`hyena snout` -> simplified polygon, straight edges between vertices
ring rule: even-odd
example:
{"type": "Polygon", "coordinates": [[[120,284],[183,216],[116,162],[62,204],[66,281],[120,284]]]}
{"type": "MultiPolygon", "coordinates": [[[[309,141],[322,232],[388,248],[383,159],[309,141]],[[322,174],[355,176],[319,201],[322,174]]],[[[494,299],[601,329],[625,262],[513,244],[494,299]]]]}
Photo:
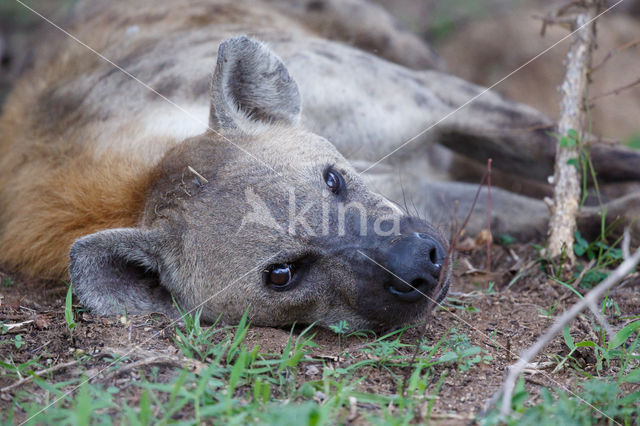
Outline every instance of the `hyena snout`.
{"type": "Polygon", "coordinates": [[[389,279],[384,285],[384,289],[400,301],[407,302],[415,302],[427,300],[434,297],[434,291],[437,286],[446,255],[445,251],[441,243],[428,234],[416,232],[394,238],[383,252],[383,261],[388,271],[389,279]]]}

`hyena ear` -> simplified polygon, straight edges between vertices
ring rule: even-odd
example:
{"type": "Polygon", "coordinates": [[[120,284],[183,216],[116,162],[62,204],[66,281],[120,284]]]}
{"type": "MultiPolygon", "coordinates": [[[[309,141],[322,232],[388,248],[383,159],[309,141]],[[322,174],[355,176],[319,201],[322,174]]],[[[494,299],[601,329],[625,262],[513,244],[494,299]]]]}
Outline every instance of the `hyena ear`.
{"type": "Polygon", "coordinates": [[[159,285],[160,268],[156,240],[150,231],[133,228],[122,228],[102,231],[82,237],[73,243],[70,253],[70,276],[74,292],[83,306],[100,315],[121,315],[127,313],[138,313],[153,312],[164,313],[172,317],[176,317],[177,311],[173,304],[169,291],[159,285]]]}
{"type": "Polygon", "coordinates": [[[267,123],[282,122],[295,125],[299,120],[301,111],[301,98],[297,84],[290,75],[282,60],[260,42],[242,36],[227,40],[219,46],[217,62],[211,84],[211,105],[209,123],[210,127],[217,130],[232,129],[249,130],[257,123],[267,123]]]}

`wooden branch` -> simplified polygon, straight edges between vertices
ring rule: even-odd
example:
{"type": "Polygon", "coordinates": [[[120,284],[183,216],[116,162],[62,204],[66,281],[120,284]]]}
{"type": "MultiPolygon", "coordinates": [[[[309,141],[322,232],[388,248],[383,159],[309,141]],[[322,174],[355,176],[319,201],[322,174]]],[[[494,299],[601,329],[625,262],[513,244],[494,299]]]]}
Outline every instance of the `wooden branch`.
{"type": "Polygon", "coordinates": [[[19,387],[32,381],[36,377],[40,377],[44,375],[62,370],[71,367],[81,362],[77,359],[72,361],[60,364],[55,365],[45,369],[37,371],[11,384],[0,389],[0,393],[4,393],[9,392],[19,387]]]}
{"type": "Polygon", "coordinates": [[[629,83],[607,92],[599,94],[589,98],[588,101],[591,107],[595,100],[601,99],[601,98],[613,95],[617,95],[621,92],[632,88],[640,84],[640,78],[639,78],[629,83]]]}
{"type": "MultiPolygon", "coordinates": [[[[572,130],[579,135],[584,135],[585,102],[588,86],[588,71],[591,67],[591,55],[595,42],[595,23],[586,24],[596,18],[599,4],[598,0],[589,0],[587,4],[587,10],[576,15],[575,24],[577,28],[583,27],[575,33],[567,58],[567,67],[565,79],[560,89],[563,95],[561,116],[558,126],[558,133],[562,136],[567,136],[572,130]]],[[[580,153],[580,148],[576,142],[573,146],[563,146],[558,142],[556,149],[556,154],[554,178],[554,196],[549,227],[549,237],[547,246],[550,256],[555,258],[565,253],[570,266],[575,262],[575,256],[573,250],[574,233],[577,228],[577,217],[580,203],[581,179],[579,168],[569,162],[578,160],[580,153]]]]}
{"type": "Polygon", "coordinates": [[[109,377],[124,374],[138,369],[145,366],[161,364],[159,365],[166,365],[181,368],[188,367],[198,372],[207,367],[207,364],[201,362],[194,359],[184,358],[180,358],[169,355],[158,355],[150,358],[143,359],[129,364],[125,364],[119,367],[118,369],[108,373],[103,381],[109,377]]]}
{"type": "Polygon", "coordinates": [[[640,39],[635,39],[626,43],[614,49],[610,50],[600,63],[593,67],[590,72],[591,75],[601,68],[604,64],[608,62],[614,55],[623,51],[630,48],[633,48],[640,44],[640,39]]]}
{"type": "Polygon", "coordinates": [[[541,350],[572,320],[584,309],[599,302],[603,295],[632,271],[640,262],[640,248],[632,256],[626,260],[617,268],[603,281],[599,285],[594,288],[568,310],[563,313],[532,346],[523,353],[517,362],[510,367],[508,375],[501,389],[496,394],[498,398],[502,395],[501,414],[504,420],[511,412],[511,402],[517,378],[522,371],[541,350]]]}

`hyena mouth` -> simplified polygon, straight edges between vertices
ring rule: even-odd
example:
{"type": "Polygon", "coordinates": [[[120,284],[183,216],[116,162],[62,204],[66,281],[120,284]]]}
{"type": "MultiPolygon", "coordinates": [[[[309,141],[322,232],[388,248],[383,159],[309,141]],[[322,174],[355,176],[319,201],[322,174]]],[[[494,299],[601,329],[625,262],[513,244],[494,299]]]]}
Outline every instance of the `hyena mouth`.
{"type": "Polygon", "coordinates": [[[434,280],[429,280],[421,278],[417,278],[409,283],[403,282],[390,282],[385,285],[385,289],[399,300],[405,302],[414,303],[423,299],[427,300],[432,297],[433,290],[436,288],[437,284],[434,280]]]}

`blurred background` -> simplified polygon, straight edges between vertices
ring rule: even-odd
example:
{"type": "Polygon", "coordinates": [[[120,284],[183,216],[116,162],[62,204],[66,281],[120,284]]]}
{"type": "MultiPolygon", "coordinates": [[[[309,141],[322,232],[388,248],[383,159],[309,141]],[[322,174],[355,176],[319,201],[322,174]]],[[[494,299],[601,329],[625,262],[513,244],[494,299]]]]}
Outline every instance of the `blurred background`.
{"type": "MultiPolygon", "coordinates": [[[[392,13],[402,24],[432,45],[445,61],[447,72],[488,87],[569,33],[566,28],[548,27],[543,38],[539,18],[565,2],[545,0],[376,0],[392,13]]],[[[606,93],[640,78],[640,46],[627,48],[610,56],[611,51],[631,45],[640,38],[640,0],[625,0],[612,11],[598,20],[598,47],[593,63],[598,66],[606,56],[611,57],[592,74],[591,96],[606,93]]],[[[38,17],[13,0],[3,0],[0,4],[0,103],[6,95],[14,79],[27,68],[32,60],[34,48],[45,39],[48,29],[38,17]]],[[[562,82],[564,71],[564,60],[569,44],[567,40],[498,85],[494,90],[512,99],[531,105],[554,118],[558,117],[559,101],[557,86],[562,82]]],[[[618,94],[597,99],[590,110],[593,131],[606,139],[619,140],[626,144],[640,148],[640,85],[618,94]]],[[[25,0],[30,6],[64,26],[65,18],[76,0],[25,0]]]]}

